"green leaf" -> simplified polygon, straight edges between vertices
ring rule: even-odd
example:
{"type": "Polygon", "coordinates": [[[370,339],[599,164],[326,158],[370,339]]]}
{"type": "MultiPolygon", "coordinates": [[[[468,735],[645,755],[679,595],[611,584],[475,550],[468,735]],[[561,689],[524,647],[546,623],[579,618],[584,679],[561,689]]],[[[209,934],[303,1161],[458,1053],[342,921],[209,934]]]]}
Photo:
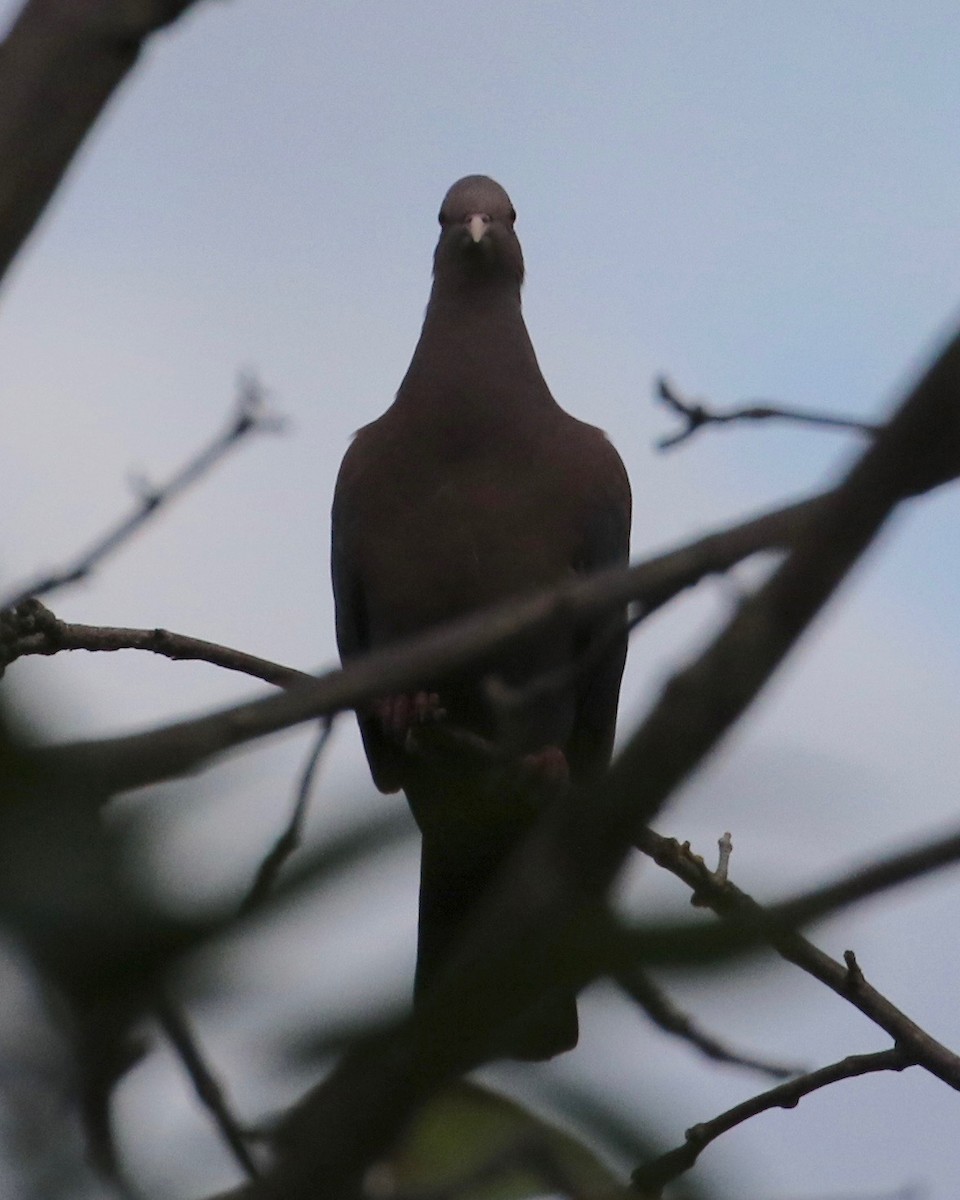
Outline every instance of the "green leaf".
{"type": "Polygon", "coordinates": [[[575,1137],[526,1110],[514,1101],[470,1082],[459,1082],[446,1088],[418,1113],[417,1117],[393,1155],[376,1169],[385,1172],[384,1183],[401,1196],[427,1197],[438,1194],[459,1200],[518,1200],[561,1192],[598,1200],[629,1195],[625,1186],[598,1157],[575,1137]]]}

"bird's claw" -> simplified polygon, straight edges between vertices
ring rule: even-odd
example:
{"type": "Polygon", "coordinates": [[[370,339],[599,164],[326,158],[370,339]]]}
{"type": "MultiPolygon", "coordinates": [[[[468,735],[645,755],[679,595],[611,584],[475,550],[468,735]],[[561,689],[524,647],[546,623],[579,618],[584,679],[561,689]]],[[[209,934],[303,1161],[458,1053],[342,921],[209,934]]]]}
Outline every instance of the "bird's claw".
{"type": "Polygon", "coordinates": [[[420,690],[414,693],[405,693],[381,698],[374,702],[374,712],[385,733],[400,742],[405,742],[410,733],[419,727],[435,723],[444,719],[447,711],[441,706],[438,693],[420,690]]]}
{"type": "Polygon", "coordinates": [[[562,786],[570,782],[570,770],[566,756],[559,746],[547,746],[536,752],[524,755],[521,761],[522,775],[551,786],[562,786]]]}

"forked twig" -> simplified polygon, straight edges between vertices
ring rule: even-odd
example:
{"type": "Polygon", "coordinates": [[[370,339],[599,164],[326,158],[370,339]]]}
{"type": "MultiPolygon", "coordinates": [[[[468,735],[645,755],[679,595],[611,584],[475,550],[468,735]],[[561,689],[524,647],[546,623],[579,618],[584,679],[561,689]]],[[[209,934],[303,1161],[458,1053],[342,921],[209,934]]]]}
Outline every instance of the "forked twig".
{"type": "MultiPolygon", "coordinates": [[[[259,1169],[247,1146],[247,1136],[231,1112],[222,1087],[213,1074],[182,1010],[164,993],[155,1006],[159,1022],[170,1040],[200,1100],[210,1113],[213,1120],[237,1161],[252,1179],[259,1177],[259,1169]]],[[[333,728],[332,717],[322,721],[319,736],[312,748],[300,780],[292,813],[286,828],[262,863],[252,886],[239,908],[239,916],[246,916],[258,906],[271,889],[285,861],[299,845],[311,789],[318,765],[333,728]]]]}
{"type": "Polygon", "coordinates": [[[876,1053],[851,1056],[780,1085],[751,1098],[708,1121],[697,1124],[686,1131],[684,1144],[639,1167],[632,1175],[633,1187],[647,1195],[656,1195],[665,1186],[694,1165],[703,1149],[723,1133],[759,1114],[774,1108],[794,1108],[805,1095],[842,1080],[882,1071],[901,1071],[914,1064],[904,1051],[896,1047],[876,1053]]]}
{"type": "Polygon", "coordinates": [[[660,377],[657,382],[655,395],[682,419],[684,424],[678,433],[660,438],[657,443],[659,449],[664,450],[680,444],[706,425],[758,420],[781,419],[814,426],[851,431],[871,436],[876,435],[882,427],[878,424],[845,417],[839,417],[791,406],[774,405],[767,402],[754,402],[739,408],[720,411],[709,408],[702,401],[685,399],[665,377],[660,377]]]}
{"type": "Polygon", "coordinates": [[[235,410],[225,429],[178,470],[163,485],[152,485],[143,480],[135,481],[136,501],[132,511],[108,529],[66,566],[33,578],[0,602],[0,610],[7,609],[30,597],[38,597],[88,577],[103,560],[125,543],[160,509],[208,472],[231,449],[253,432],[275,432],[283,427],[283,419],[264,411],[265,391],[254,376],[244,375],[238,382],[235,410]]]}
{"type": "Polygon", "coordinates": [[[313,783],[318,765],[333,729],[333,718],[328,717],[321,722],[319,734],[305,764],[291,814],[286,827],[260,866],[252,886],[240,906],[239,916],[246,916],[256,909],[271,889],[284,863],[301,844],[302,831],[313,783]]]}

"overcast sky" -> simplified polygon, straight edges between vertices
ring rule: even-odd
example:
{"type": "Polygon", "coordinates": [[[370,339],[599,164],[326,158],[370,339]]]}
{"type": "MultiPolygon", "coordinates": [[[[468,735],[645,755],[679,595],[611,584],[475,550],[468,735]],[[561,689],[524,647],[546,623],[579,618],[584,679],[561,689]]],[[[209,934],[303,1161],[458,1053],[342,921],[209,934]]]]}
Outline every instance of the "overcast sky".
{"type": "MultiPolygon", "coordinates": [[[[426,303],[438,205],[447,186],[464,173],[489,172],[512,193],[528,267],[525,312],[544,372],[560,404],[607,430],[628,465],[635,493],[635,555],[642,555],[829,482],[858,449],[855,437],[775,427],[710,430],[666,456],[653,442],[674,427],[651,399],[657,373],[719,405],[760,397],[869,418],[883,414],[960,313],[960,11],[952,0],[749,3],[326,3],[207,2],[154,42],[100,124],[4,287],[0,347],[4,439],[0,575],[8,583],[63,560],[124,509],[131,472],[162,478],[223,422],[240,368],[258,371],[289,433],[248,445],[86,584],[51,601],[63,619],[175,629],[307,669],[335,661],[328,569],[328,512],[337,466],[352,432],[387,406],[409,360],[426,303]]],[[[736,881],[767,899],[948,824],[957,811],[960,711],[958,493],[950,488],[899,515],[738,731],[658,823],[709,856],[724,829],[734,832],[736,881]]],[[[953,1200],[960,1175],[957,1095],[916,1071],[840,1085],[726,1136],[701,1159],[705,1177],[729,1180],[729,1195],[767,1200],[879,1195],[916,1183],[931,1200],[953,1200]]],[[[413,972],[416,856],[406,852],[384,860],[376,887],[352,885],[235,973],[238,994],[210,1017],[210,1033],[244,1089],[250,1043],[283,1016],[345,1011],[378,986],[403,996],[413,972]],[[325,952],[338,955],[336,977],[315,978],[325,952]],[[365,937],[345,942],[341,930],[361,915],[365,937]]],[[[165,815],[160,875],[171,895],[203,896],[247,872],[279,827],[305,740],[297,734],[206,775],[188,801],[163,788],[143,799],[165,815]]],[[[21,662],[8,682],[59,737],[132,729],[253,694],[255,685],[208,668],[123,655],[21,662]]],[[[853,946],[869,979],[918,1022],[958,1050],[957,882],[946,876],[898,892],[816,930],[814,940],[835,955],[853,946]]],[[[554,1069],[596,1082],[673,1144],[685,1129],[764,1086],[744,1073],[705,1065],[616,1001],[599,995],[585,1004],[582,1046],[554,1069]]],[[[724,982],[678,979],[677,996],[717,1033],[758,1052],[814,1066],[886,1044],[877,1028],[794,969],[763,960],[724,982]]],[[[624,731],[737,596],[733,585],[707,584],[637,636],[624,688],[624,731]]],[[[132,1138],[130,1152],[156,1182],[208,1136],[172,1066],[159,1055],[137,1070],[121,1091],[121,1111],[138,1114],[164,1094],[151,1149],[132,1138]]],[[[346,822],[373,794],[352,724],[339,727],[314,823],[318,832],[346,822]]],[[[646,870],[626,888],[638,911],[685,897],[646,870]]],[[[230,1180],[215,1154],[205,1175],[178,1168],[178,1196],[230,1180]]]]}

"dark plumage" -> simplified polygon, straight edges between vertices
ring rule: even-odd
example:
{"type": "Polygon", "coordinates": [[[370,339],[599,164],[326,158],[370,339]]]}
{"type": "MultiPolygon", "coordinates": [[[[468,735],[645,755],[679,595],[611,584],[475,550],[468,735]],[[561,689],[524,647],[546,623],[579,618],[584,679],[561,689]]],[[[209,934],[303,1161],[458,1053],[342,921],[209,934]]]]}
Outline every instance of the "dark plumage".
{"type": "MultiPolygon", "coordinates": [[[[556,404],[542,376],[520,310],[524,267],[510,199],[499,185],[485,176],[469,176],[454,184],[443,201],[431,294],[418,346],[394,402],[384,415],[358,432],[343,461],[334,498],[332,559],[338,642],[344,660],[497,602],[626,560],[630,525],[630,487],[620,457],[601,431],[572,417],[556,404]]],[[[625,630],[608,624],[536,638],[465,677],[425,684],[416,697],[389,697],[359,718],[373,779],[382,791],[404,789],[423,836],[417,990],[422,992],[451,949],[475,901],[566,771],[576,784],[598,776],[609,763],[626,642],[625,630]],[[606,639],[585,670],[525,710],[508,732],[518,765],[511,773],[431,736],[431,726],[465,729],[494,741],[499,733],[479,685],[491,673],[516,686],[569,663],[600,635],[606,639]]],[[[518,1025],[509,1046],[520,1057],[544,1057],[576,1044],[577,1026],[574,997],[556,996],[518,1025]]]]}

